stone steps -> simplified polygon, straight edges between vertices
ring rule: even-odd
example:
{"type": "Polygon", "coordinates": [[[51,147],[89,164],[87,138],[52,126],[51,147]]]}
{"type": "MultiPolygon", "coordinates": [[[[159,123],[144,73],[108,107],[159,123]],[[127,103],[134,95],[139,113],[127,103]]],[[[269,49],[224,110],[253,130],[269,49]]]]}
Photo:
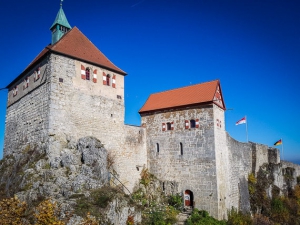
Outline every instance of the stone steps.
{"type": "Polygon", "coordinates": [[[184,225],[187,220],[191,214],[192,213],[192,209],[190,208],[186,208],[180,213],[179,213],[177,217],[178,221],[175,225],[184,225]]]}

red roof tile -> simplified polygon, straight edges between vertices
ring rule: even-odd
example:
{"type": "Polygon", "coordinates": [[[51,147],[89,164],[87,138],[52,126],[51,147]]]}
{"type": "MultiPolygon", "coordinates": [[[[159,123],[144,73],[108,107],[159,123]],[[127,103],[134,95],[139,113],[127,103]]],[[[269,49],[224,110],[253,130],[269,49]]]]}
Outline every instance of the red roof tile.
{"type": "Polygon", "coordinates": [[[125,72],[113,64],[95,45],[76,27],[75,27],[66,34],[56,43],[51,47],[51,51],[60,53],[89,62],[94,64],[99,65],[112,70],[121,74],[126,75],[126,72],[125,72]]]}
{"type": "MultiPolygon", "coordinates": [[[[140,110],[139,113],[158,110],[171,108],[184,106],[203,103],[212,103],[217,89],[220,85],[219,80],[208,82],[194,85],[180,88],[162,92],[153,94],[150,95],[146,102],[140,110]]],[[[223,103],[224,107],[225,109],[225,105],[223,103]]]]}
{"type": "Polygon", "coordinates": [[[76,27],[75,27],[67,33],[57,42],[53,45],[49,45],[42,50],[38,55],[26,68],[21,74],[10,83],[7,87],[11,86],[21,76],[29,69],[34,65],[49,52],[52,52],[61,54],[97,65],[111,70],[119,73],[126,76],[126,72],[125,72],[113,64],[94,44],[76,27]]]}

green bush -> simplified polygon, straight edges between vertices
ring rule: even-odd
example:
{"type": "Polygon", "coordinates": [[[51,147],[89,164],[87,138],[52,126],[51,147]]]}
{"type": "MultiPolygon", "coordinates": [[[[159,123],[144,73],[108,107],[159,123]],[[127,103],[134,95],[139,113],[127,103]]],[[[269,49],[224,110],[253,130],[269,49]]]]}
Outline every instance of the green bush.
{"type": "Polygon", "coordinates": [[[183,200],[182,196],[181,196],[178,194],[174,195],[172,195],[168,196],[168,203],[169,205],[174,207],[175,209],[180,210],[182,208],[183,204],[183,200]]]}
{"type": "Polygon", "coordinates": [[[207,211],[203,210],[194,209],[191,215],[188,220],[187,219],[186,225],[226,225],[226,222],[224,221],[219,221],[212,217],[211,217],[207,211]]]}
{"type": "Polygon", "coordinates": [[[153,204],[148,208],[146,208],[143,212],[143,217],[142,224],[145,225],[171,225],[177,222],[177,216],[179,212],[173,207],[172,206],[160,205],[155,203],[151,203],[153,204]]]}
{"type": "Polygon", "coordinates": [[[230,225],[252,225],[253,223],[252,219],[250,214],[244,214],[240,211],[239,211],[232,207],[232,208],[228,213],[228,219],[227,224],[230,225]]]}

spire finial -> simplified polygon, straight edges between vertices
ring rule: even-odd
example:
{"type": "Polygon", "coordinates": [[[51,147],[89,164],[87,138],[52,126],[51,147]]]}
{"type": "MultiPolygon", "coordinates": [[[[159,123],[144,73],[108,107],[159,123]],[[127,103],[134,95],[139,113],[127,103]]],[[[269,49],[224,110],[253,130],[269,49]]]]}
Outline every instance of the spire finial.
{"type": "Polygon", "coordinates": [[[61,0],[60,5],[62,8],[62,4],[63,0],[61,0]]]}

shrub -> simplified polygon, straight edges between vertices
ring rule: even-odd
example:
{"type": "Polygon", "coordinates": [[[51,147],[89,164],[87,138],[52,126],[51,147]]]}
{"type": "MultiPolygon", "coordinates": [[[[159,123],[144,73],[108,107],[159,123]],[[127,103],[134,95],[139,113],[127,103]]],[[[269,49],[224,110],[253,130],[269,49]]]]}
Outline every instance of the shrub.
{"type": "Polygon", "coordinates": [[[92,217],[89,212],[88,214],[87,212],[86,218],[85,216],[83,223],[82,221],[80,225],[97,225],[100,223],[94,218],[96,217],[92,217]]]}
{"type": "Polygon", "coordinates": [[[253,217],[253,223],[256,225],[274,225],[274,223],[272,221],[271,222],[269,218],[261,214],[255,214],[253,217]]]}
{"type": "Polygon", "coordinates": [[[188,225],[226,225],[226,222],[224,221],[219,221],[212,217],[211,217],[207,211],[203,210],[194,209],[191,215],[188,219],[186,223],[188,225]]]}
{"type": "Polygon", "coordinates": [[[37,211],[34,216],[36,219],[36,225],[64,225],[66,224],[58,219],[60,210],[56,202],[52,202],[48,199],[40,203],[36,210],[37,211]]]}
{"type": "Polygon", "coordinates": [[[272,220],[281,223],[279,224],[284,224],[288,222],[289,218],[289,212],[284,203],[284,199],[282,198],[276,198],[272,200],[271,205],[271,216],[272,220]]]}
{"type": "Polygon", "coordinates": [[[255,193],[255,185],[257,181],[254,174],[252,173],[251,172],[248,176],[248,187],[250,195],[255,193]]]}
{"type": "Polygon", "coordinates": [[[25,202],[21,202],[16,196],[14,197],[9,199],[5,199],[0,202],[0,220],[1,224],[3,224],[18,225],[23,224],[22,221],[25,216],[27,205],[25,202]]]}
{"type": "Polygon", "coordinates": [[[252,225],[253,223],[252,219],[250,214],[245,214],[232,207],[232,208],[228,213],[228,219],[227,224],[230,225],[252,225]]]}
{"type": "Polygon", "coordinates": [[[128,216],[126,223],[126,225],[134,225],[134,218],[131,214],[130,216],[128,216]]]}
{"type": "Polygon", "coordinates": [[[174,207],[170,206],[160,205],[155,203],[151,203],[153,204],[148,208],[146,208],[143,212],[143,219],[142,224],[145,225],[169,225],[173,224],[177,222],[177,218],[178,212],[174,207]]]}
{"type": "Polygon", "coordinates": [[[174,207],[175,209],[180,210],[182,208],[183,204],[183,200],[182,196],[181,196],[177,193],[176,195],[172,195],[168,196],[168,204],[174,207]]]}

